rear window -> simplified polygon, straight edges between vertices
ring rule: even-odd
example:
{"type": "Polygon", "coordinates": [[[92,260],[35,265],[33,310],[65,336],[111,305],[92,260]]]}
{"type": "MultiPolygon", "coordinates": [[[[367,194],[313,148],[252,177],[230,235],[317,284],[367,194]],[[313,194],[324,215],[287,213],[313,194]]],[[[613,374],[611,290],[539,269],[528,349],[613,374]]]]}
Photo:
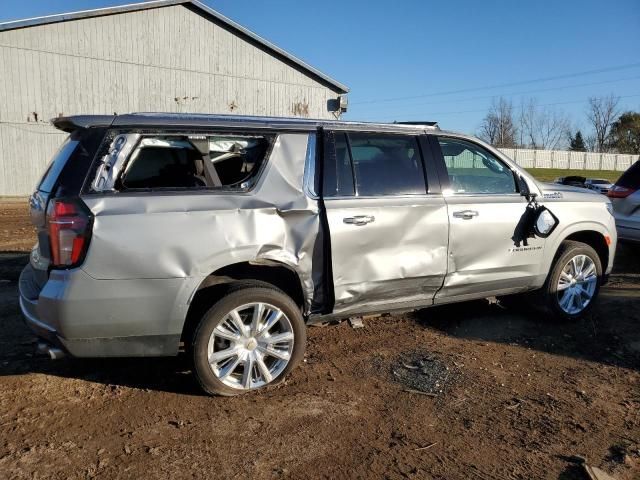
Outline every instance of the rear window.
{"type": "Polygon", "coordinates": [[[59,149],[53,158],[48,167],[37,189],[43,192],[50,193],[55,186],[56,182],[68,160],[78,145],[80,141],[75,141],[68,137],[59,149]]]}
{"type": "Polygon", "coordinates": [[[636,161],[627,171],[625,171],[616,183],[616,185],[627,188],[634,189],[640,189],[640,161],[636,161]]]}
{"type": "Polygon", "coordinates": [[[98,149],[104,137],[106,130],[102,128],[78,129],[68,137],[55,155],[38,186],[38,190],[47,193],[52,193],[58,196],[73,196],[79,193],[98,149]]]}

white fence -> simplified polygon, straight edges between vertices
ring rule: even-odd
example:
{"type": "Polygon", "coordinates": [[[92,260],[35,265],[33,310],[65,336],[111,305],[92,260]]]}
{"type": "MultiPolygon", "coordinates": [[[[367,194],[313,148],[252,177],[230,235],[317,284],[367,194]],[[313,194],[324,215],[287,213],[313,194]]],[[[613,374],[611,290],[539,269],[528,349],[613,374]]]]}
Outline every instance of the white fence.
{"type": "Polygon", "coordinates": [[[566,151],[501,148],[499,150],[521,166],[525,168],[549,168],[564,169],[587,170],[608,170],[625,171],[634,163],[640,159],[640,155],[599,153],[566,151]]]}

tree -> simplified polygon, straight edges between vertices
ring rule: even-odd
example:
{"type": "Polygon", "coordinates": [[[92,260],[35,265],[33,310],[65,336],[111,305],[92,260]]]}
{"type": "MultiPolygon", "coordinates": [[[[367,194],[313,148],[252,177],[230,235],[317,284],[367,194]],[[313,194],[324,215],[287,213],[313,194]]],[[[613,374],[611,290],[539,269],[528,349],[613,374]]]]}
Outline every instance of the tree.
{"type": "Polygon", "coordinates": [[[570,151],[586,152],[586,145],[580,130],[577,131],[574,137],[570,136],[569,138],[570,142],[570,151]]]}
{"type": "Polygon", "coordinates": [[[479,136],[489,143],[497,147],[515,147],[517,134],[515,124],[513,117],[513,106],[511,102],[501,97],[497,100],[494,99],[491,105],[489,111],[483,120],[480,127],[479,136]]]}
{"type": "Polygon", "coordinates": [[[595,142],[595,146],[594,151],[598,152],[602,152],[606,151],[608,144],[608,139],[611,127],[619,114],[618,108],[619,98],[612,95],[605,97],[593,97],[589,98],[589,106],[587,116],[594,130],[595,142]]]}
{"type": "Polygon", "coordinates": [[[530,99],[527,103],[522,102],[519,116],[521,145],[536,149],[555,149],[564,147],[567,136],[569,135],[570,123],[568,118],[563,112],[546,108],[540,107],[535,99],[530,99]]]}
{"type": "Polygon", "coordinates": [[[629,111],[621,115],[611,126],[609,138],[609,144],[611,148],[620,153],[640,154],[640,113],[629,111]]]}

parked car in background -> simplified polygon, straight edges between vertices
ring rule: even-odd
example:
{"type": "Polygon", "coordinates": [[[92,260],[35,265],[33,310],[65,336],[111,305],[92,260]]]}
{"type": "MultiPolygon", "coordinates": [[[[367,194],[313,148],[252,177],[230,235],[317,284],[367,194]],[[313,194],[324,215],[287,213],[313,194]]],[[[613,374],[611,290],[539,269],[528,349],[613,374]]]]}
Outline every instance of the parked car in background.
{"type": "Polygon", "coordinates": [[[533,305],[560,320],[578,319],[591,308],[613,265],[617,236],[608,198],[570,186],[542,184],[495,148],[475,138],[426,125],[381,124],[259,117],[171,114],[57,117],[53,125],[71,134],[46,171],[30,200],[31,219],[38,231],[38,241],[20,278],[20,305],[27,324],[42,338],[43,349],[55,358],[66,352],[77,357],[189,355],[198,383],[210,394],[234,395],[280,382],[304,356],[307,324],[382,313],[407,311],[442,304],[531,292],[533,305]]]}
{"type": "Polygon", "coordinates": [[[613,185],[609,180],[604,179],[600,179],[588,178],[584,183],[585,186],[590,189],[602,194],[607,194],[613,185]]]}
{"type": "Polygon", "coordinates": [[[574,186],[578,187],[585,188],[585,184],[586,178],[581,176],[565,176],[563,177],[559,177],[554,180],[554,183],[563,185],[574,186]]]}
{"type": "Polygon", "coordinates": [[[619,237],[625,240],[636,241],[640,241],[640,161],[637,161],[625,172],[611,188],[607,195],[611,200],[615,219],[619,237]]]}

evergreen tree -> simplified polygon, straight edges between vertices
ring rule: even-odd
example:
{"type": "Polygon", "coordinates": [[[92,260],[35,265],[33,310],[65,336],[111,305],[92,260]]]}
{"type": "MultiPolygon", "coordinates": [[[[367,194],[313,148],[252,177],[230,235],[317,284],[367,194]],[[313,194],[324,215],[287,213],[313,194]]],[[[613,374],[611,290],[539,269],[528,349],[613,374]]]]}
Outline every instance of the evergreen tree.
{"type": "Polygon", "coordinates": [[[574,137],[570,137],[570,150],[572,151],[576,151],[585,152],[586,150],[586,146],[582,135],[580,130],[578,130],[575,135],[574,137]]]}
{"type": "Polygon", "coordinates": [[[640,153],[640,112],[625,112],[612,124],[609,141],[611,147],[617,152],[622,153],[636,154],[640,153]]]}

